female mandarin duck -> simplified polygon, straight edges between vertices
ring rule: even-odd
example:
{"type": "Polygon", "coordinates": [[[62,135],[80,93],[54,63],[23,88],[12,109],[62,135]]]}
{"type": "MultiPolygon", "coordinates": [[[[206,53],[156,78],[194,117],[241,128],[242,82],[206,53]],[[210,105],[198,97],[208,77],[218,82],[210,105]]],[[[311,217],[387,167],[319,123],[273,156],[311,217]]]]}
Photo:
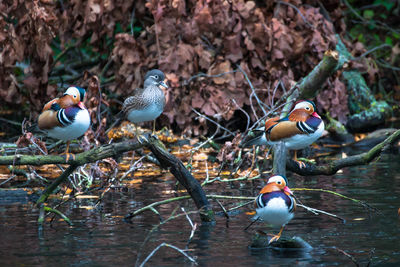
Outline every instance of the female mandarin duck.
{"type": "MultiPolygon", "coordinates": [[[[133,122],[135,124],[142,122],[149,121],[153,121],[153,135],[155,131],[155,119],[162,114],[165,104],[165,96],[163,90],[159,87],[162,86],[168,88],[167,84],[164,82],[165,76],[163,72],[157,69],[154,69],[147,72],[144,79],[144,87],[136,89],[133,96],[128,97],[124,102],[122,109],[123,112],[129,121],[133,122]]],[[[135,126],[136,134],[138,137],[138,132],[135,126]]]]}
{"type": "Polygon", "coordinates": [[[66,155],[66,159],[68,162],[69,156],[68,152],[69,148],[70,140],[75,139],[83,135],[88,129],[90,125],[90,116],[82,101],[83,101],[85,95],[85,91],[83,88],[75,86],[76,87],[69,87],[61,98],[57,98],[50,101],[45,105],[38,119],[38,127],[48,133],[48,136],[65,141],[67,141],[66,155]]]}
{"type": "Polygon", "coordinates": [[[318,139],[322,134],[324,130],[324,123],[320,116],[315,112],[316,108],[314,102],[307,100],[301,100],[296,102],[293,108],[287,116],[281,119],[278,117],[268,119],[265,124],[265,130],[256,136],[245,142],[244,146],[255,145],[273,145],[280,141],[284,141],[286,148],[290,150],[295,150],[294,159],[299,165],[301,169],[306,165],[302,162],[297,160],[297,150],[302,149],[310,145],[318,139]]]}
{"type": "Polygon", "coordinates": [[[292,191],[288,188],[287,183],[287,179],[280,175],[276,175],[269,178],[267,185],[262,189],[256,199],[254,204],[256,208],[257,218],[275,226],[280,226],[281,228],[278,234],[273,236],[269,242],[270,243],[279,240],[283,230],[284,226],[293,218],[296,207],[296,202],[293,196],[292,191]]]}

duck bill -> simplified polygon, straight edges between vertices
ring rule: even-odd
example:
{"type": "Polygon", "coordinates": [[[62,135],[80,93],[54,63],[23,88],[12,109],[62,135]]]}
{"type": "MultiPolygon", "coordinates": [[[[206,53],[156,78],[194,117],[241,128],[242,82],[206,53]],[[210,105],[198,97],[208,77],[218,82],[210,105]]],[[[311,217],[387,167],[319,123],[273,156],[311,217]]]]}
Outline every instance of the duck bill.
{"type": "Polygon", "coordinates": [[[319,118],[321,118],[315,111],[314,113],[313,111],[312,116],[319,118]]]}
{"type": "Polygon", "coordinates": [[[85,106],[83,102],[80,102],[77,104],[80,109],[84,110],[85,108],[85,106]]]}
{"type": "Polygon", "coordinates": [[[169,88],[167,84],[163,81],[162,81],[158,84],[164,87],[165,88],[169,88]]]}
{"type": "Polygon", "coordinates": [[[285,190],[283,191],[289,195],[293,195],[293,192],[288,188],[290,187],[285,186],[283,190],[285,190]]]}

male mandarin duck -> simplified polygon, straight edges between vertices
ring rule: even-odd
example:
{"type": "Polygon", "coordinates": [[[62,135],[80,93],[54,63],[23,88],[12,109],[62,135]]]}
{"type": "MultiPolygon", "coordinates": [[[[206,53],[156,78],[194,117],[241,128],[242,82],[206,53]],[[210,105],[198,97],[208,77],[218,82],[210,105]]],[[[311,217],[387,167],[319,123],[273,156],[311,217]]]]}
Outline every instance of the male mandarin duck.
{"type": "MultiPolygon", "coordinates": [[[[129,97],[124,101],[122,109],[123,112],[129,121],[133,122],[134,124],[147,121],[153,121],[153,135],[155,131],[155,119],[160,116],[164,109],[165,105],[165,96],[163,90],[159,87],[162,86],[168,88],[167,84],[164,82],[165,76],[163,72],[157,69],[154,69],[147,72],[144,79],[144,87],[136,89],[133,95],[129,97]]],[[[135,124],[135,126],[136,135],[138,136],[138,132],[135,124]]]]}
{"type": "Polygon", "coordinates": [[[275,226],[281,226],[280,230],[278,234],[273,236],[269,242],[270,243],[279,240],[285,225],[293,218],[296,207],[296,202],[293,196],[292,191],[288,188],[287,183],[287,179],[283,176],[279,175],[275,175],[270,177],[266,186],[262,188],[254,203],[258,219],[260,219],[266,222],[275,226]]]}
{"type": "Polygon", "coordinates": [[[85,94],[85,89],[75,86],[68,88],[62,97],[51,100],[45,105],[38,119],[38,127],[47,132],[48,136],[65,141],[67,141],[66,156],[67,162],[69,158],[69,153],[68,153],[70,141],[83,135],[88,129],[90,125],[90,116],[82,101],[83,101],[85,94]]]}
{"type": "Polygon", "coordinates": [[[84,98],[85,94],[85,89],[82,88],[77,86],[72,86],[74,87],[69,87],[63,95],[62,97],[54,99],[45,104],[45,105],[42,110],[42,113],[47,110],[51,108],[52,104],[57,103],[62,109],[66,108],[70,106],[77,105],[80,103],[83,103],[84,98]]]}
{"type": "Polygon", "coordinates": [[[273,145],[280,141],[284,141],[286,148],[290,150],[295,150],[294,159],[299,164],[300,168],[305,167],[304,163],[297,160],[297,150],[302,149],[310,145],[318,139],[322,134],[324,130],[324,123],[320,116],[316,112],[316,107],[313,101],[307,100],[300,100],[295,103],[293,108],[287,116],[281,119],[278,117],[268,119],[265,123],[265,130],[259,135],[246,142],[245,146],[252,145],[273,145]]]}

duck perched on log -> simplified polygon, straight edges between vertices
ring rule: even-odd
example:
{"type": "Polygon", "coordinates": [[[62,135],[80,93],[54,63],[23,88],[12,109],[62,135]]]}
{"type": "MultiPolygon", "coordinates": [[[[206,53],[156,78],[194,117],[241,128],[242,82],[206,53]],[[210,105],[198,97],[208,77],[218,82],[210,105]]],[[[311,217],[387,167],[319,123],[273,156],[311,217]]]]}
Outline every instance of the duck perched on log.
{"type": "Polygon", "coordinates": [[[325,126],[323,121],[316,111],[316,107],[313,101],[307,100],[300,100],[295,103],[294,106],[287,116],[283,118],[276,117],[268,119],[265,123],[265,128],[253,138],[245,142],[244,146],[255,145],[273,145],[280,141],[284,142],[287,149],[291,150],[295,150],[294,159],[302,169],[305,165],[303,162],[297,160],[297,150],[302,149],[310,145],[318,139],[322,135],[325,126]]]}
{"type": "MultiPolygon", "coordinates": [[[[134,92],[134,94],[126,99],[123,104],[122,110],[125,115],[127,119],[135,124],[142,122],[149,121],[153,121],[153,135],[155,131],[155,119],[160,116],[164,109],[165,105],[165,96],[163,91],[160,86],[168,88],[167,84],[164,82],[165,76],[163,72],[157,69],[154,69],[147,72],[144,79],[144,84],[143,88],[137,88],[134,92]]],[[[135,126],[136,135],[138,138],[138,133],[136,125],[135,126]]]]}
{"type": "Polygon", "coordinates": [[[67,141],[67,147],[65,152],[67,162],[69,158],[69,149],[70,141],[83,135],[88,129],[90,125],[90,116],[88,111],[84,105],[83,102],[85,95],[85,89],[75,86],[68,88],[62,97],[54,99],[46,103],[38,119],[38,125],[39,129],[46,131],[48,136],[65,141],[67,141]]]}

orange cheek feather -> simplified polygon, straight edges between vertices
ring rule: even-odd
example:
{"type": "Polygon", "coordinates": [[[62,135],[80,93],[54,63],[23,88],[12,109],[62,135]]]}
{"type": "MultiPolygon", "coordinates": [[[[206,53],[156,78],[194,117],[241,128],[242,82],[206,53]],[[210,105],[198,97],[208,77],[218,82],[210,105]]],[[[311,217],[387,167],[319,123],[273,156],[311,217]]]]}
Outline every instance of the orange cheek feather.
{"type": "Polygon", "coordinates": [[[275,184],[277,183],[270,183],[263,187],[261,191],[260,190],[260,194],[268,193],[276,191],[281,191],[282,189],[275,184]]]}
{"type": "Polygon", "coordinates": [[[58,103],[56,102],[60,99],[58,98],[56,98],[52,100],[45,104],[45,106],[43,108],[42,112],[43,112],[50,109],[52,104],[54,103],[58,103]]]}
{"type": "Polygon", "coordinates": [[[311,115],[306,112],[307,111],[301,110],[294,110],[289,116],[289,120],[292,121],[301,122],[299,121],[305,122],[308,118],[311,115]]]}
{"type": "Polygon", "coordinates": [[[79,103],[78,99],[74,99],[73,97],[69,95],[66,95],[62,97],[58,102],[61,108],[65,108],[75,105],[79,103]]]}

